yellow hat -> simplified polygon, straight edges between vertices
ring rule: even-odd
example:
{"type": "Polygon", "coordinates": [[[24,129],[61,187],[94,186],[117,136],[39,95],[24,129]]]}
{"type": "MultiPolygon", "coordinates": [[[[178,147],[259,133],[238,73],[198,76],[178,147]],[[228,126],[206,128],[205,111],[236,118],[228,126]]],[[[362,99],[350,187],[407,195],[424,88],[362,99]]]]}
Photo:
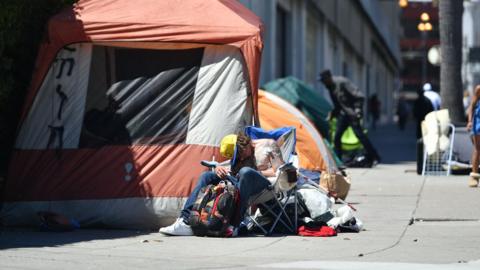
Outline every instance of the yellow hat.
{"type": "Polygon", "coordinates": [[[237,135],[233,134],[228,134],[230,135],[226,135],[221,141],[220,146],[220,152],[222,156],[231,159],[234,155],[237,138],[237,135]]]}

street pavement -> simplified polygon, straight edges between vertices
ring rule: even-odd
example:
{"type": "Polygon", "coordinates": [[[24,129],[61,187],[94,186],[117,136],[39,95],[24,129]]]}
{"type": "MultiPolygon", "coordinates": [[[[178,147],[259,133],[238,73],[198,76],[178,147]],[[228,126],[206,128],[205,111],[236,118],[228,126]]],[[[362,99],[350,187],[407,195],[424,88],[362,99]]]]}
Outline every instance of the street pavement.
{"type": "Polygon", "coordinates": [[[335,237],[323,238],[277,235],[269,237],[253,236],[226,239],[194,237],[166,237],[156,232],[100,229],[92,230],[83,229],[64,233],[37,232],[33,229],[3,228],[0,234],[0,269],[388,269],[480,269],[480,188],[467,188],[467,176],[420,176],[415,173],[415,140],[413,125],[403,132],[388,124],[369,132],[369,136],[382,157],[382,163],[373,168],[363,168],[347,169],[352,178],[352,186],[347,199],[359,210],[354,214],[364,222],[364,230],[359,233],[341,233],[335,237]]]}

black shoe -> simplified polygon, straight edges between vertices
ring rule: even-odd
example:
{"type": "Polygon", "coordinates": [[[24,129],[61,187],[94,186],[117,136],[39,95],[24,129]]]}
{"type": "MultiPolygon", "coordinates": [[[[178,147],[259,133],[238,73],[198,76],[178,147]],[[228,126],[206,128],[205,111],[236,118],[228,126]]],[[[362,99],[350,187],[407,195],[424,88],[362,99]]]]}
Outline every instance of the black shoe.
{"type": "Polygon", "coordinates": [[[378,156],[376,157],[372,159],[371,158],[372,167],[376,166],[377,164],[381,163],[381,159],[380,156],[378,156]]]}
{"type": "Polygon", "coordinates": [[[360,168],[371,167],[371,160],[373,160],[362,154],[356,156],[351,160],[350,161],[345,163],[345,164],[347,167],[356,168],[360,168]]]}

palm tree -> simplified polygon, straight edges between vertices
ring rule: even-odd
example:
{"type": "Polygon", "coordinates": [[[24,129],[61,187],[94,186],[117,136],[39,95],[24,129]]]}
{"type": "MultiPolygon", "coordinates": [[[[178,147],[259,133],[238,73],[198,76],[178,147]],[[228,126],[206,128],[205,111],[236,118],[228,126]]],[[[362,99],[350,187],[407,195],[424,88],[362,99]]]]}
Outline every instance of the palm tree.
{"type": "Polygon", "coordinates": [[[449,109],[450,120],[454,123],[460,123],[465,122],[465,117],[462,100],[463,96],[463,90],[461,73],[462,59],[462,23],[463,1],[459,0],[442,0],[438,1],[439,7],[439,19],[440,41],[442,59],[440,77],[440,92],[442,99],[442,107],[449,109]]]}

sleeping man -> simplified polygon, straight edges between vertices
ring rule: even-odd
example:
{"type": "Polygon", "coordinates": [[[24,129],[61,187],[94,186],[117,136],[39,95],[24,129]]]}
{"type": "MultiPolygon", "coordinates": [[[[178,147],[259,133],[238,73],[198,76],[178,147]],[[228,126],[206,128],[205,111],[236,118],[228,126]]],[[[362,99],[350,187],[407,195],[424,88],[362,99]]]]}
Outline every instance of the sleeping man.
{"type": "Polygon", "coordinates": [[[243,216],[248,206],[248,201],[251,196],[256,194],[267,188],[272,182],[276,175],[277,168],[285,163],[277,143],[274,140],[268,139],[253,140],[242,132],[236,135],[232,134],[224,137],[221,142],[220,152],[225,157],[231,159],[230,167],[217,166],[214,172],[210,171],[203,172],[200,176],[195,187],[186,202],[180,214],[180,216],[172,225],[160,228],[160,232],[167,235],[178,236],[189,236],[194,234],[188,222],[190,217],[190,212],[201,189],[210,184],[216,185],[221,181],[229,178],[238,189],[240,194],[239,212],[240,216],[243,216]],[[236,177],[229,177],[230,175],[236,177]]]}

